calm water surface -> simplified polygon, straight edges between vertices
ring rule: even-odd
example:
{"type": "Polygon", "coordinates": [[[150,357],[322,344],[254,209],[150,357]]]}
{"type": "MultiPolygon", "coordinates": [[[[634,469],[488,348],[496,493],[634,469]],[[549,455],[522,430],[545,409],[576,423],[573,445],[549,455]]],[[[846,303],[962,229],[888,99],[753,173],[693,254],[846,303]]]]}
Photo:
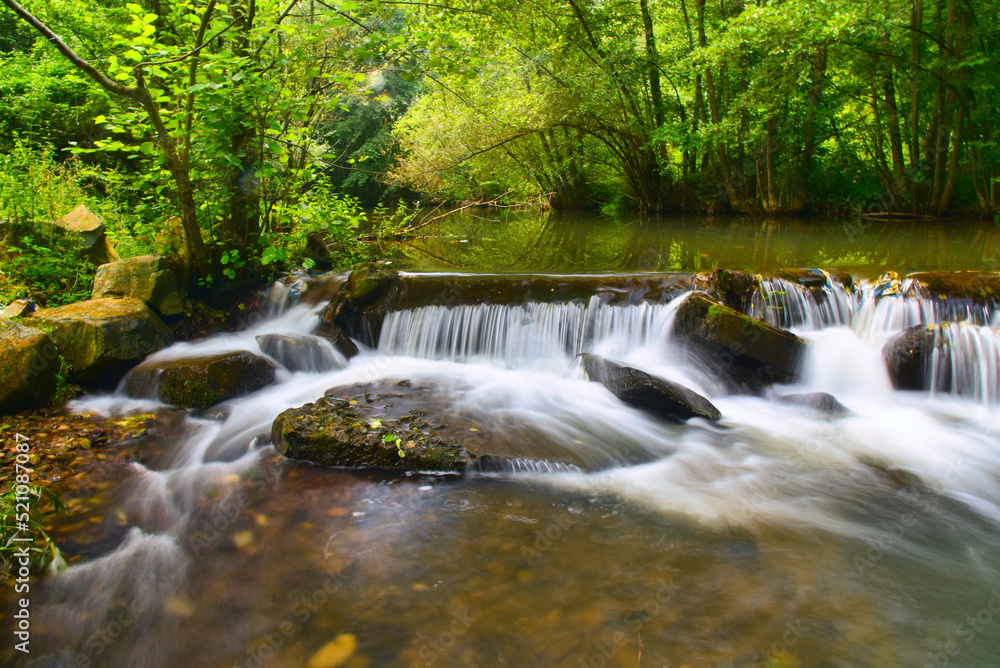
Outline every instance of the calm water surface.
{"type": "Polygon", "coordinates": [[[965,220],[892,222],[868,220],[840,221],[793,219],[713,218],[632,218],[617,219],[577,213],[546,213],[514,211],[480,211],[446,218],[423,231],[429,232],[393,250],[397,262],[412,270],[465,270],[526,272],[701,271],[722,267],[758,272],[807,267],[840,270],[871,277],[889,269],[901,273],[936,270],[1000,270],[1000,224],[965,220]]]}

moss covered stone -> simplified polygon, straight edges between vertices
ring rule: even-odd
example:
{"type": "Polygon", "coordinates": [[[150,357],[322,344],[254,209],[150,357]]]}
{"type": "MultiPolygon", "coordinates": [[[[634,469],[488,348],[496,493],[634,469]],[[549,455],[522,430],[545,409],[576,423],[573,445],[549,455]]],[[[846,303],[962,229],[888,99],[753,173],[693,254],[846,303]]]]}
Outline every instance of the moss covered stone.
{"type": "Polygon", "coordinates": [[[87,387],[114,387],[125,372],[148,355],[161,349],[171,342],[171,331],[142,301],[134,299],[99,299],[86,301],[55,308],[38,310],[25,320],[25,324],[50,330],[50,335],[61,353],[72,366],[72,379],[87,387]]]}
{"type": "Polygon", "coordinates": [[[277,449],[286,457],[305,460],[325,466],[360,467],[402,471],[462,472],[475,458],[460,445],[429,433],[429,425],[417,416],[408,416],[410,420],[385,421],[371,418],[360,403],[334,397],[325,397],[313,403],[281,413],[272,424],[272,439],[277,449]]]}
{"type": "Polygon", "coordinates": [[[164,257],[157,255],[148,255],[139,257],[128,258],[102,265],[97,269],[92,294],[92,299],[113,298],[126,298],[139,299],[162,315],[169,316],[182,314],[184,310],[184,305],[175,276],[164,257]]]}
{"type": "Polygon", "coordinates": [[[695,348],[705,361],[725,378],[743,391],[758,392],[763,387],[776,382],[788,383],[797,381],[800,365],[806,350],[806,341],[791,333],[745,315],[727,306],[713,301],[704,294],[696,293],[687,298],[678,309],[674,323],[673,334],[678,340],[695,348]]]}
{"type": "Polygon", "coordinates": [[[60,367],[59,353],[53,341],[45,332],[4,319],[0,319],[0,414],[10,414],[21,410],[43,406],[48,403],[57,386],[57,377],[60,367]]]}
{"type": "Polygon", "coordinates": [[[125,378],[125,388],[129,396],[140,398],[155,398],[171,405],[200,409],[208,408],[228,399],[242,396],[266,387],[274,381],[275,367],[270,361],[248,352],[240,351],[197,357],[161,361],[152,359],[134,368],[125,378]]]}

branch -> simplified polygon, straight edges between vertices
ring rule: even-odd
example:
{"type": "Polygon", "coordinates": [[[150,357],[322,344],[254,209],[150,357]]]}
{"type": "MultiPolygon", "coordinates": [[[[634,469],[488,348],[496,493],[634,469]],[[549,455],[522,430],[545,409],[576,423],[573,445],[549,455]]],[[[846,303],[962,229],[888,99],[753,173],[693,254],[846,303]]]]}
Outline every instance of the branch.
{"type": "Polygon", "coordinates": [[[71,48],[44,23],[25,9],[14,0],[0,0],[3,4],[47,39],[63,55],[76,67],[108,91],[118,95],[137,100],[142,96],[139,88],[122,85],[112,80],[84,59],[71,48]]]}

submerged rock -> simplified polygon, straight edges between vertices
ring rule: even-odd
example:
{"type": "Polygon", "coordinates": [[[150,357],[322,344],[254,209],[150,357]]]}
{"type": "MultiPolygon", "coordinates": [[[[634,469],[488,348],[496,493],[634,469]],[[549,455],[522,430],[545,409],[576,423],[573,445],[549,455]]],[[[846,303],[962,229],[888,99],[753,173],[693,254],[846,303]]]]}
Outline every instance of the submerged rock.
{"type": "Polygon", "coordinates": [[[823,392],[814,392],[810,393],[801,393],[784,395],[777,397],[777,402],[788,404],[806,406],[814,410],[819,413],[835,417],[840,417],[850,415],[851,411],[837,400],[833,395],[823,392]]]}
{"type": "Polygon", "coordinates": [[[111,298],[126,298],[139,299],[162,315],[170,316],[183,313],[184,305],[174,274],[163,256],[155,255],[127,258],[99,266],[96,272],[92,294],[92,299],[111,298]]]}
{"type": "Polygon", "coordinates": [[[598,356],[585,353],[582,357],[585,371],[591,379],[604,385],[619,399],[625,403],[644,409],[671,421],[685,421],[699,416],[715,422],[722,416],[717,408],[705,398],[689,389],[673,382],[653,376],[643,371],[607,360],[598,356]]]}
{"type": "Polygon", "coordinates": [[[888,341],[883,349],[883,355],[889,376],[894,387],[899,390],[926,390],[930,388],[933,355],[937,339],[936,327],[926,325],[917,325],[901,332],[888,341]]]}
{"type": "Polygon", "coordinates": [[[727,306],[713,301],[705,294],[695,293],[686,299],[677,310],[672,335],[695,350],[719,373],[743,391],[758,392],[765,386],[775,383],[792,383],[798,378],[800,363],[805,354],[806,342],[798,336],[742,314],[727,306]]]}
{"type": "Polygon", "coordinates": [[[142,301],[131,299],[99,299],[75,303],[60,307],[38,310],[25,320],[25,324],[51,329],[50,335],[61,353],[72,367],[72,378],[82,385],[89,387],[114,387],[126,371],[150,354],[163,348],[171,342],[170,330],[142,301]]]}
{"type": "Polygon", "coordinates": [[[331,344],[322,338],[310,335],[266,334],[254,337],[263,352],[291,371],[321,372],[344,368],[345,362],[337,353],[331,344]]]}
{"type": "Polygon", "coordinates": [[[149,360],[134,368],[126,377],[124,382],[126,394],[135,398],[155,398],[165,403],[185,407],[204,409],[226,400],[245,395],[263,388],[274,381],[275,366],[266,359],[245,351],[238,351],[213,355],[160,361],[149,360]]]}
{"type": "Polygon", "coordinates": [[[0,414],[9,414],[26,409],[44,406],[49,402],[57,386],[57,376],[60,369],[59,353],[53,341],[45,332],[0,318],[0,414]]]}

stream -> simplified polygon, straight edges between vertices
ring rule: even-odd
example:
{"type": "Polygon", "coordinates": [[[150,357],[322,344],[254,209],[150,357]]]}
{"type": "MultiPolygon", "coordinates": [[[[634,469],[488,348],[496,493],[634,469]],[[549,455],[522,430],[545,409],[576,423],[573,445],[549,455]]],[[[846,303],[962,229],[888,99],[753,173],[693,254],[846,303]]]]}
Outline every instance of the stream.
{"type": "MultiPolygon", "coordinates": [[[[333,372],[279,371],[275,385],[196,414],[117,394],[80,397],[69,409],[106,415],[157,414],[156,433],[112,493],[95,504],[90,518],[57,518],[52,535],[69,538],[88,557],[33,589],[31,656],[0,655],[8,665],[43,667],[401,666],[624,668],[702,667],[1000,666],[1000,317],[986,306],[948,312],[909,291],[882,296],[875,280],[886,257],[855,266],[817,246],[791,265],[849,270],[857,279],[852,291],[830,281],[823,301],[791,281],[766,280],[753,301],[752,314],[800,334],[809,344],[802,382],[759,397],[730,395],[715,376],[671,341],[670,324],[684,292],[663,303],[613,304],[591,301],[432,305],[390,312],[378,343],[333,372]],[[571,449],[585,466],[546,466],[527,460],[502,472],[432,475],[323,468],[282,458],[269,443],[271,422],[281,411],[317,399],[330,387],[404,380],[440,387],[433,420],[469,423],[485,438],[524,433],[530,447],[571,449]],[[584,375],[576,356],[586,350],[692,387],[719,407],[722,420],[669,424],[626,405],[584,375]],[[880,356],[884,342],[907,326],[963,319],[948,330],[957,384],[953,393],[894,391],[880,356]],[[851,413],[835,418],[777,400],[783,394],[815,391],[831,392],[851,413]]],[[[158,356],[239,350],[259,352],[255,335],[313,332],[325,307],[289,302],[247,331],[173,346],[158,356]]],[[[434,237],[398,264],[411,270],[423,252],[443,257],[456,244],[434,237]]],[[[609,254],[603,271],[639,271],[609,254]]],[[[764,262],[745,261],[738,268],[762,271],[764,262]]],[[[641,271],[681,271],[667,262],[641,271]]],[[[553,261],[566,273],[578,271],[571,261],[553,261]]],[[[900,261],[899,272],[928,267],[900,261]]],[[[942,244],[943,262],[959,263],[942,244]]],[[[446,271],[437,260],[422,270],[446,271]]]]}

